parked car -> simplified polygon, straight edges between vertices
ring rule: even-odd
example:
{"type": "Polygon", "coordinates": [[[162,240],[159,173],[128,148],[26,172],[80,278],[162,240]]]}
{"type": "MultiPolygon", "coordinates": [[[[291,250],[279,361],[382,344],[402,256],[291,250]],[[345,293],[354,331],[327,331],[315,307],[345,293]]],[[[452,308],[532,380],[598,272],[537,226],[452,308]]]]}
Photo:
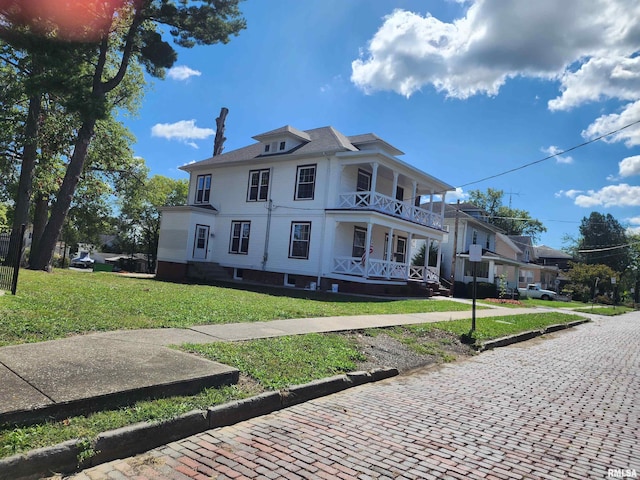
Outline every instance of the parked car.
{"type": "Polygon", "coordinates": [[[535,284],[529,284],[526,289],[524,288],[518,288],[521,297],[526,297],[535,299],[550,300],[555,300],[557,296],[557,293],[550,290],[541,289],[540,287],[535,284]]]}
{"type": "Polygon", "coordinates": [[[92,268],[95,261],[94,259],[90,258],[89,252],[81,252],[79,256],[72,259],[70,263],[70,267],[85,268],[92,268]]]}

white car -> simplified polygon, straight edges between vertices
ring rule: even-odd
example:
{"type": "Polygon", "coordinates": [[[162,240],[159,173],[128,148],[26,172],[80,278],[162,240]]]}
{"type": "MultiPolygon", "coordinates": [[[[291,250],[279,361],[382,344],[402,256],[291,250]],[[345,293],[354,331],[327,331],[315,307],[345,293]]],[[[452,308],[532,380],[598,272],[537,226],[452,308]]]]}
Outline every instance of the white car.
{"type": "Polygon", "coordinates": [[[70,263],[71,268],[72,267],[85,268],[89,268],[93,267],[95,260],[89,257],[89,252],[81,252],[79,256],[72,259],[70,263]]]}

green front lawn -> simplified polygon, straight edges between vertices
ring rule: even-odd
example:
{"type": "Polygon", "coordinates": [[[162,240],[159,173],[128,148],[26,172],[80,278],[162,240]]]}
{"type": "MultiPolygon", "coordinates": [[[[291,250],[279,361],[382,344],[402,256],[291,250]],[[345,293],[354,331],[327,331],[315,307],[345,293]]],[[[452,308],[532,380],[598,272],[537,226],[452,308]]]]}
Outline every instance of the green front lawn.
{"type": "Polygon", "coordinates": [[[147,279],[130,278],[111,273],[78,272],[58,269],[52,274],[21,269],[17,296],[0,295],[0,345],[42,341],[83,333],[124,329],[175,327],[183,328],[195,325],[263,321],[278,319],[369,314],[383,314],[470,310],[470,306],[456,302],[424,299],[398,300],[373,298],[279,288],[257,287],[238,288],[168,283],[147,279]]]}

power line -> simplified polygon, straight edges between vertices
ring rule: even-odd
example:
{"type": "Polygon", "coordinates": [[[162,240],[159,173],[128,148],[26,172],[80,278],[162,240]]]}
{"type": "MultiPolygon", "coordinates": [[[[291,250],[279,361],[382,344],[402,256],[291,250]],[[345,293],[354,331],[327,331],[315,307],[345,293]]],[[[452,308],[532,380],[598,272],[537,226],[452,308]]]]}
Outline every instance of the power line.
{"type": "Polygon", "coordinates": [[[585,142],[547,156],[541,159],[522,165],[506,171],[458,186],[457,188],[461,188],[495,178],[518,171],[533,165],[538,164],[550,159],[564,154],[585,146],[595,142],[640,123],[640,119],[623,126],[617,129],[604,134],[585,142]]]}
{"type": "Polygon", "coordinates": [[[578,250],[578,253],[591,253],[607,251],[624,248],[628,248],[634,245],[639,244],[640,244],[640,242],[633,242],[626,244],[622,245],[605,247],[601,248],[584,250],[578,250]]]}

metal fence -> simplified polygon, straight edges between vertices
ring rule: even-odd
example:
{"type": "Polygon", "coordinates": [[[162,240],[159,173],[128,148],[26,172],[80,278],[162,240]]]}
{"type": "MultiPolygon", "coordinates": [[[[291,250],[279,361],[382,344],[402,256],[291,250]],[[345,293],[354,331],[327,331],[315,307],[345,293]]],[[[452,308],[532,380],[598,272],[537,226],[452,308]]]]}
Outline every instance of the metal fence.
{"type": "Polygon", "coordinates": [[[19,268],[22,255],[22,251],[25,229],[25,225],[22,225],[20,230],[13,237],[10,230],[0,230],[0,290],[6,290],[15,295],[17,287],[19,268]]]}

